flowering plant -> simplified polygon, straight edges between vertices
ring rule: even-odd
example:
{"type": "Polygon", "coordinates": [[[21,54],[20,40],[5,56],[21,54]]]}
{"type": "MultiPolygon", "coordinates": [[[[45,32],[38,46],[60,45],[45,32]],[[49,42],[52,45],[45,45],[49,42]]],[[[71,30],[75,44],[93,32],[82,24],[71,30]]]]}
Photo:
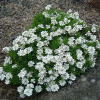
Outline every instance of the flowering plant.
{"type": "Polygon", "coordinates": [[[0,68],[0,80],[5,82],[5,84],[9,84],[11,83],[15,85],[18,85],[17,90],[19,93],[21,98],[23,98],[26,96],[31,96],[33,92],[34,93],[38,93],[44,90],[48,91],[52,91],[54,92],[58,91],[59,87],[63,86],[67,83],[71,84],[76,78],[78,76],[82,73],[83,73],[90,68],[95,66],[95,63],[97,55],[100,54],[99,49],[100,51],[100,43],[97,39],[96,35],[93,34],[96,33],[98,29],[97,25],[93,24],[94,25],[88,27],[85,22],[81,19],[80,20],[78,12],[73,13],[71,9],[68,10],[67,13],[63,13],[62,11],[56,10],[49,5],[48,5],[44,8],[47,10],[40,13],[35,16],[31,27],[26,31],[25,31],[12,42],[12,46],[10,47],[4,47],[2,51],[7,53],[8,55],[9,56],[5,57],[4,62],[0,68]]]}

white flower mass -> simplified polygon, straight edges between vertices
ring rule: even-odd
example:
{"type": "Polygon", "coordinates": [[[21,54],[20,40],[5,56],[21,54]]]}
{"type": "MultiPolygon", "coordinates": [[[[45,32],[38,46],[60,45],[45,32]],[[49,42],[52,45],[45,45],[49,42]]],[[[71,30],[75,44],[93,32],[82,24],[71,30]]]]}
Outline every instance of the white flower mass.
{"type": "Polygon", "coordinates": [[[2,51],[8,53],[10,56],[5,57],[3,65],[0,68],[0,80],[5,82],[5,84],[9,84],[14,82],[14,84],[19,84],[21,85],[17,87],[17,91],[19,92],[21,98],[23,98],[27,96],[31,96],[34,92],[38,93],[45,89],[45,90],[55,92],[59,90],[60,86],[64,86],[67,83],[72,84],[74,80],[75,81],[77,76],[85,72],[88,68],[89,67],[91,68],[95,66],[96,58],[96,57],[99,53],[100,49],[100,43],[96,36],[92,33],[97,33],[97,25],[93,24],[90,30],[87,30],[87,26],[85,22],[79,18],[79,15],[77,11],[73,13],[71,9],[68,10],[66,14],[62,13],[63,12],[59,13],[57,10],[53,11],[52,6],[48,4],[45,8],[46,11],[43,11],[39,17],[43,17],[44,18],[40,24],[36,23],[35,27],[21,33],[23,34],[17,37],[12,43],[13,47],[4,47],[2,51]],[[45,24],[43,23],[42,22],[45,21],[45,24]]]}

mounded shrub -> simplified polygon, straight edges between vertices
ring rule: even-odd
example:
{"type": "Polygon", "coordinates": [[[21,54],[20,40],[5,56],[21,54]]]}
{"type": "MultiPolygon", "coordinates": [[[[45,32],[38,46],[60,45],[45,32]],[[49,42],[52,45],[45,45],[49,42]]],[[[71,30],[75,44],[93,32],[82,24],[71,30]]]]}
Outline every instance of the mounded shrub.
{"type": "Polygon", "coordinates": [[[76,77],[83,73],[84,73],[89,69],[95,66],[95,62],[97,57],[100,53],[100,43],[97,39],[96,35],[93,35],[97,33],[98,29],[97,25],[93,24],[92,26],[87,26],[85,22],[81,19],[80,20],[78,12],[74,12],[70,9],[65,13],[61,11],[53,9],[50,4],[45,7],[45,11],[35,15],[34,20],[33,18],[32,26],[30,27],[19,36],[13,40],[12,45],[11,47],[4,47],[2,51],[7,53],[7,55],[4,60],[4,62],[0,68],[0,80],[5,82],[3,83],[8,84],[18,85],[17,90],[19,93],[21,98],[23,98],[26,96],[30,96],[34,94],[38,93],[44,90],[48,91],[52,91],[54,92],[58,91],[60,86],[63,86],[68,83],[68,84],[72,84],[73,81],[76,80],[76,77]]]}

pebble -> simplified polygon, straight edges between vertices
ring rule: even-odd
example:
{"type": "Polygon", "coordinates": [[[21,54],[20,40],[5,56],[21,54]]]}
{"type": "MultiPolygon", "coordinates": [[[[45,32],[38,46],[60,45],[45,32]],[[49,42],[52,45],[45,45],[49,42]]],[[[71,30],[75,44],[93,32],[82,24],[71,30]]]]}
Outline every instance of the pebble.
{"type": "Polygon", "coordinates": [[[81,75],[81,81],[83,82],[87,80],[87,78],[83,75],[81,75]]]}
{"type": "Polygon", "coordinates": [[[83,78],[81,79],[83,82],[87,80],[87,78],[83,78]]]}
{"type": "Polygon", "coordinates": [[[95,81],[95,79],[91,79],[91,82],[94,83],[95,81]]]}
{"type": "Polygon", "coordinates": [[[87,97],[83,97],[83,99],[81,100],[89,100],[89,98],[87,97]]]}

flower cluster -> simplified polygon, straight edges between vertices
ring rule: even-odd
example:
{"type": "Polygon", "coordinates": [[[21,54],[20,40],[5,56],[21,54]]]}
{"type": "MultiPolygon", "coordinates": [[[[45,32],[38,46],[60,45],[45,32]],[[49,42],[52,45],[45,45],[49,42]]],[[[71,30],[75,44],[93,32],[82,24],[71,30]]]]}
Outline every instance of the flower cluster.
{"type": "Polygon", "coordinates": [[[31,28],[26,31],[23,32],[22,35],[18,36],[12,43],[13,46],[9,47],[4,47],[2,51],[8,53],[9,56],[5,58],[2,67],[0,67],[0,80],[5,82],[5,84],[11,84],[9,83],[17,84],[19,85],[17,89],[19,93],[21,98],[23,98],[26,96],[30,96],[34,93],[38,93],[44,90],[45,88],[47,91],[51,91],[55,92],[58,91],[60,86],[64,86],[67,83],[72,84],[76,79],[76,77],[90,68],[95,66],[96,57],[99,53],[100,47],[100,43],[97,39],[96,35],[93,34],[97,32],[97,29],[98,31],[97,25],[93,24],[91,28],[88,27],[84,21],[79,18],[79,15],[77,11],[73,13],[71,9],[66,12],[68,13],[64,13],[60,11],[56,10],[49,5],[48,5],[44,8],[47,10],[43,12],[35,17],[31,28]]]}

